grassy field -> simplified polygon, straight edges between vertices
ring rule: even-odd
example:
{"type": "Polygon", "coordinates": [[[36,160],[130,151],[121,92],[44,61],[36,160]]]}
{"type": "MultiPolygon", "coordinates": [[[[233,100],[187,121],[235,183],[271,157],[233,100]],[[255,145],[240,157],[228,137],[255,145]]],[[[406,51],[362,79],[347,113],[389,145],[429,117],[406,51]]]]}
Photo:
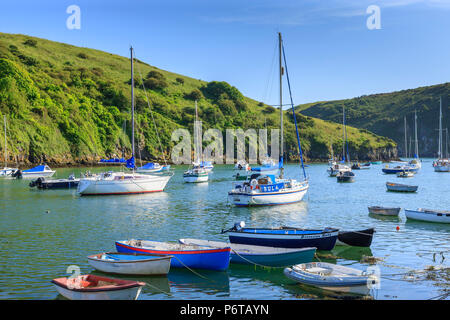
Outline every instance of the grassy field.
{"type": "MultiPolygon", "coordinates": [[[[42,162],[65,164],[91,162],[103,157],[114,157],[129,156],[131,147],[130,103],[130,62],[128,58],[93,49],[83,48],[24,35],[0,33],[0,116],[7,115],[8,123],[8,147],[10,158],[20,162],[42,162]]],[[[143,159],[161,159],[162,155],[151,115],[151,108],[161,140],[165,157],[169,159],[172,146],[171,135],[174,128],[187,128],[192,132],[194,113],[194,101],[198,100],[199,116],[203,122],[203,129],[216,128],[223,131],[228,128],[279,128],[279,114],[275,108],[243,96],[238,89],[225,82],[217,81],[207,82],[166,71],[136,59],[135,63],[136,143],[139,153],[143,159]],[[148,106],[145,92],[149,100],[148,106]]],[[[305,157],[316,159],[327,159],[331,143],[336,153],[342,146],[342,127],[337,124],[298,114],[298,119],[305,157]]],[[[351,152],[363,158],[368,155],[374,156],[395,149],[395,143],[391,140],[366,131],[348,127],[348,137],[351,152]]],[[[286,150],[293,155],[297,153],[295,129],[290,111],[286,111],[285,122],[286,150]]],[[[1,138],[0,148],[5,148],[1,138]]]]}

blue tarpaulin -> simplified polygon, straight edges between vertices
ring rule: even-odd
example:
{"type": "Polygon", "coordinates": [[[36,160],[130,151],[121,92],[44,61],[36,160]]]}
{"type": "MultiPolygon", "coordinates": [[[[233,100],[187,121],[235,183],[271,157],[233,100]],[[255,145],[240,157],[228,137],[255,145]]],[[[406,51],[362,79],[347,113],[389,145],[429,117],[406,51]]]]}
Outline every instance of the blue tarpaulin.
{"type": "Polygon", "coordinates": [[[131,159],[126,160],[126,167],[130,169],[134,169],[135,167],[135,161],[134,157],[129,158],[131,159]]]}

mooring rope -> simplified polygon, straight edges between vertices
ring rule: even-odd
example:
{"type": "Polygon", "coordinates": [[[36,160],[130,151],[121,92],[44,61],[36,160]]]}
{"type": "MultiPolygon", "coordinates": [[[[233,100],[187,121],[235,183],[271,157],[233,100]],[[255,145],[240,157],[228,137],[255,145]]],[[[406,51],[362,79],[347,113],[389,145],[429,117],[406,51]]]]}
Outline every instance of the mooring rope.
{"type": "Polygon", "coordinates": [[[161,292],[165,294],[173,296],[171,295],[174,295],[170,292],[166,292],[163,290],[161,290],[161,289],[146,282],[144,282],[146,285],[161,292]]]}

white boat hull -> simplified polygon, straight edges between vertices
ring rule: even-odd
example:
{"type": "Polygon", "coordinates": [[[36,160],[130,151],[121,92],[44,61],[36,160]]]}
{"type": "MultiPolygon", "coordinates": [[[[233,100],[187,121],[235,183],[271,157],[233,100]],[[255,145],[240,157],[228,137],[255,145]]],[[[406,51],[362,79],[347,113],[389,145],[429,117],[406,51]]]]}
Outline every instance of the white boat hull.
{"type": "Polygon", "coordinates": [[[5,177],[11,177],[14,172],[18,170],[18,168],[8,168],[6,167],[1,170],[0,171],[0,178],[5,177]]]}
{"type": "Polygon", "coordinates": [[[206,176],[191,176],[183,177],[184,181],[184,182],[189,183],[194,183],[207,182],[209,178],[208,175],[204,175],[206,176]]]}
{"type": "Polygon", "coordinates": [[[138,297],[143,287],[134,287],[126,289],[106,291],[90,292],[83,292],[70,290],[57,285],[54,285],[57,291],[63,296],[68,299],[73,300],[136,300],[138,297]]]}
{"type": "Polygon", "coordinates": [[[275,205],[279,205],[293,203],[301,201],[306,193],[309,187],[307,184],[292,190],[288,190],[280,192],[269,193],[265,193],[253,191],[249,192],[229,192],[229,201],[237,206],[254,206],[275,205]]]}
{"type": "Polygon", "coordinates": [[[448,211],[441,211],[443,212],[428,210],[423,210],[419,209],[417,210],[413,210],[405,209],[405,214],[408,220],[409,219],[429,222],[446,223],[450,223],[450,212],[448,211]]]}
{"type": "Polygon", "coordinates": [[[103,179],[90,178],[80,179],[78,186],[78,192],[82,195],[112,195],[135,194],[158,192],[163,191],[171,176],[167,175],[145,175],[144,178],[135,179],[101,180],[103,179]]]}
{"type": "Polygon", "coordinates": [[[434,167],[434,171],[437,172],[450,172],[450,165],[437,165],[434,167]]]}
{"type": "Polygon", "coordinates": [[[33,179],[41,177],[52,177],[55,173],[57,171],[44,171],[42,172],[22,172],[22,178],[25,179],[33,179]]]}
{"type": "Polygon", "coordinates": [[[166,275],[170,269],[170,265],[171,257],[163,258],[156,258],[151,260],[145,261],[131,261],[121,262],[101,261],[103,260],[89,258],[88,260],[89,264],[97,270],[107,273],[117,274],[132,275],[166,275]]]}

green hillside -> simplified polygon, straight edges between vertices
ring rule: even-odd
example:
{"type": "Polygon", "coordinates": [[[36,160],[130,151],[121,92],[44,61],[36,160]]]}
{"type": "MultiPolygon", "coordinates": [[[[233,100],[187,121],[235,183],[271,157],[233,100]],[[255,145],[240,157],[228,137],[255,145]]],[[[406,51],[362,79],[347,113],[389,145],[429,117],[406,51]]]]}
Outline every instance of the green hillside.
{"type": "MultiPolygon", "coordinates": [[[[129,156],[131,147],[130,103],[130,62],[128,58],[92,49],[83,48],[33,37],[0,33],[0,107],[1,117],[6,114],[8,121],[8,147],[10,159],[22,163],[37,163],[42,161],[59,164],[92,163],[100,158],[129,156]]],[[[161,159],[162,155],[142,84],[145,85],[166,158],[170,158],[172,131],[177,128],[187,128],[192,132],[194,113],[194,101],[198,99],[199,113],[204,129],[213,128],[224,130],[228,128],[279,128],[279,114],[275,108],[243,96],[238,89],[225,82],[215,81],[207,82],[162,70],[136,59],[135,64],[136,137],[137,155],[147,160],[161,159]]],[[[314,159],[327,159],[330,142],[335,150],[339,150],[342,142],[340,125],[298,115],[305,156],[314,159]]],[[[349,128],[350,151],[361,157],[395,157],[395,144],[392,140],[375,135],[367,131],[349,128]]],[[[285,118],[285,131],[286,149],[289,153],[296,154],[295,126],[288,112],[285,118]]],[[[1,139],[0,146],[3,151],[4,143],[1,139]]]]}
{"type": "Polygon", "coordinates": [[[351,99],[311,103],[298,106],[297,108],[302,114],[339,123],[342,122],[342,107],[345,106],[347,123],[352,126],[368,130],[377,134],[391,138],[398,144],[399,154],[404,156],[404,115],[407,119],[407,146],[409,150],[410,138],[414,146],[414,113],[417,109],[419,156],[436,156],[438,148],[438,133],[437,129],[439,125],[439,100],[442,95],[443,123],[443,128],[450,128],[450,82],[442,84],[395,92],[363,96],[351,99]]]}

